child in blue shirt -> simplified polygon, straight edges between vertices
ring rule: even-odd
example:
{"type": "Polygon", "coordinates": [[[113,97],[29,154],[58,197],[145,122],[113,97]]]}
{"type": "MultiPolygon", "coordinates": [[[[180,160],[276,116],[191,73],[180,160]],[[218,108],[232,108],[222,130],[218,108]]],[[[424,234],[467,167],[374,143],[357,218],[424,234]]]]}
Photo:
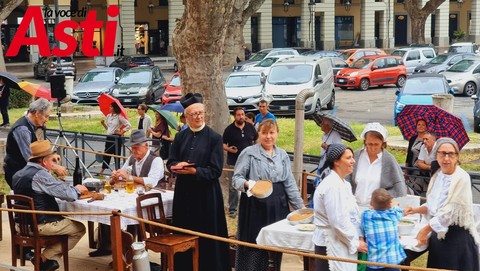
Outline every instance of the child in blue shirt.
{"type": "MultiPolygon", "coordinates": [[[[368,252],[367,257],[368,261],[391,264],[401,264],[406,257],[406,254],[400,243],[398,228],[398,224],[403,215],[403,210],[397,206],[393,206],[392,197],[384,188],[378,188],[372,193],[371,202],[373,210],[367,210],[362,213],[362,232],[365,240],[368,246],[368,252]]],[[[367,271],[396,271],[401,269],[390,268],[386,268],[378,266],[367,266],[367,271]]]]}

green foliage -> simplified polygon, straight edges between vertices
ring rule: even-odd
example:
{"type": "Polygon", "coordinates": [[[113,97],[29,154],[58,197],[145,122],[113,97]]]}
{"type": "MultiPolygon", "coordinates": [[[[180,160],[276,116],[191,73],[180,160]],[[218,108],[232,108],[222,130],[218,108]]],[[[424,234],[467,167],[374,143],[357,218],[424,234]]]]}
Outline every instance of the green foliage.
{"type": "Polygon", "coordinates": [[[465,31],[462,30],[462,29],[458,29],[454,31],[453,35],[455,40],[459,41],[463,41],[465,39],[466,35],[465,31]]]}
{"type": "Polygon", "coordinates": [[[32,100],[32,96],[26,92],[21,90],[13,89],[11,89],[11,93],[9,99],[9,108],[24,108],[28,107],[28,106],[32,100]]]}

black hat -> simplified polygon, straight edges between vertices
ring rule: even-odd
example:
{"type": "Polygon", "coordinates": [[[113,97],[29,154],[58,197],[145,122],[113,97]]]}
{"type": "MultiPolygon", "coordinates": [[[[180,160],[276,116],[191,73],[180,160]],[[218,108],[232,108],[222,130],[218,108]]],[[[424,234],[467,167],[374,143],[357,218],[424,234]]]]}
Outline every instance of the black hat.
{"type": "Polygon", "coordinates": [[[180,102],[184,109],[185,109],[191,105],[197,103],[202,103],[203,99],[202,95],[199,93],[188,93],[183,97],[181,98],[180,102]]]}
{"type": "Polygon", "coordinates": [[[336,160],[340,158],[346,149],[346,146],[342,144],[329,144],[326,151],[326,160],[332,163],[336,160]]]}

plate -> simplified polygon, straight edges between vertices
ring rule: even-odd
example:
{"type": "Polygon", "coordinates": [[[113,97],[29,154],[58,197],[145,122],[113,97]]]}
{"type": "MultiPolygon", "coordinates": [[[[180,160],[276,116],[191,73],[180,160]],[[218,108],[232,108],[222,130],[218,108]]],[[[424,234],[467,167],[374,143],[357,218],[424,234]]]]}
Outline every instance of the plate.
{"type": "Polygon", "coordinates": [[[315,229],[315,225],[313,224],[297,224],[296,227],[298,230],[303,231],[314,231],[315,229]]]}

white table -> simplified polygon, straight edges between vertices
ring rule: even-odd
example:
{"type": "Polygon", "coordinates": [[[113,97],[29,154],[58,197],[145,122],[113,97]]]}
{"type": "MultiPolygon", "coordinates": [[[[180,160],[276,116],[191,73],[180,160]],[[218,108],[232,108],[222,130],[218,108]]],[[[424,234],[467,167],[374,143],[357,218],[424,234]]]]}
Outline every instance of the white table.
{"type": "MultiPolygon", "coordinates": [[[[130,194],[126,193],[121,194],[112,190],[112,194],[107,194],[104,200],[98,200],[91,202],[87,202],[89,199],[78,200],[71,202],[56,199],[61,211],[70,212],[111,212],[114,210],[118,210],[122,213],[128,215],[137,216],[136,203],[137,193],[130,194]]],[[[153,190],[147,193],[161,193],[165,214],[168,217],[172,215],[173,198],[174,192],[167,190],[164,192],[153,190]]],[[[70,217],[80,220],[85,220],[110,225],[110,216],[106,215],[71,215],[70,217]]],[[[124,229],[129,225],[139,224],[137,220],[129,219],[121,216],[121,228],[124,229]]],[[[152,203],[156,203],[154,199],[151,199],[152,203]]],[[[145,202],[148,206],[148,201],[145,202]]]]}

